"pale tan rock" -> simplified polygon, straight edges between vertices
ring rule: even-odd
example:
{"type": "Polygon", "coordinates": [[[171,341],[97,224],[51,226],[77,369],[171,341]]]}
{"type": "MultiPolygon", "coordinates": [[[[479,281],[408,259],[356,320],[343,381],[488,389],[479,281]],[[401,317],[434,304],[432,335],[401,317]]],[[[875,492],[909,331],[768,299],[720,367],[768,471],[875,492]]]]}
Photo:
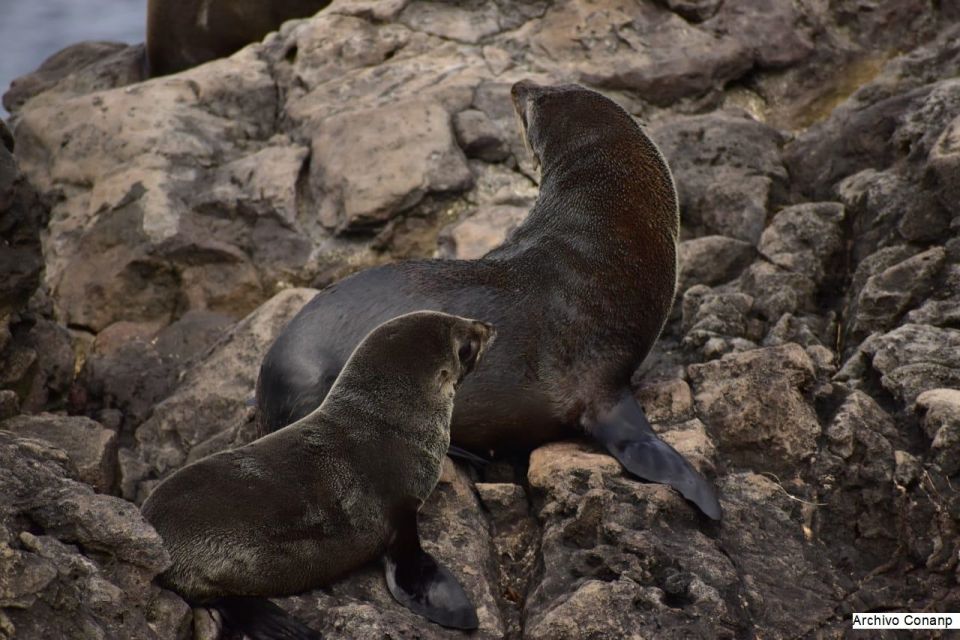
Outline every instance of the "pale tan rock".
{"type": "Polygon", "coordinates": [[[953,475],[960,471],[960,389],[943,389],[927,390],[918,396],[916,402],[917,411],[923,415],[923,425],[927,435],[932,439],[931,448],[934,459],[947,475],[953,475]]]}
{"type": "Polygon", "coordinates": [[[657,382],[641,384],[636,393],[637,398],[643,407],[648,418],[652,422],[658,422],[673,423],[689,419],[693,412],[693,400],[690,388],[686,381],[677,378],[657,382]]]}
{"type": "Polygon", "coordinates": [[[480,209],[462,220],[443,230],[439,239],[440,249],[438,253],[440,257],[462,259],[477,259],[502,244],[511,231],[517,227],[528,215],[528,211],[522,207],[507,205],[496,205],[480,209]]]}
{"type": "Polygon", "coordinates": [[[794,343],[729,355],[719,360],[699,365],[691,365],[688,369],[693,388],[697,413],[715,439],[722,454],[740,465],[745,465],[757,471],[781,471],[802,463],[814,453],[821,428],[816,415],[806,398],[805,393],[814,380],[815,368],[809,357],[802,348],[794,343]]]}
{"type": "Polygon", "coordinates": [[[426,100],[411,100],[369,110],[359,110],[327,119],[312,141],[311,181],[316,192],[315,198],[322,202],[318,215],[323,224],[339,231],[352,230],[385,222],[395,215],[414,206],[428,193],[464,191],[472,184],[472,175],[454,138],[449,114],[440,104],[426,100]]]}

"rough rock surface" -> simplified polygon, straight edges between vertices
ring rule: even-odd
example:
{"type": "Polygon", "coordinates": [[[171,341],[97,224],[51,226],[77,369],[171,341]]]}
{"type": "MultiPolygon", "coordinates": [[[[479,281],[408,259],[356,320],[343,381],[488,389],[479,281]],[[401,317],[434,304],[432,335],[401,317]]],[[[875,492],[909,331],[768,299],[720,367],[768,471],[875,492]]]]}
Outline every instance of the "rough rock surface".
{"type": "Polygon", "coordinates": [[[154,407],[150,416],[135,432],[133,446],[122,448],[119,458],[122,496],[141,502],[159,477],[187,463],[233,444],[251,440],[255,431],[251,422],[256,379],[260,362],[274,338],[299,309],[318,292],[311,289],[288,289],[278,294],[236,325],[219,341],[206,358],[199,361],[182,375],[176,391],[154,407]]]}
{"type": "MultiPolygon", "coordinates": [[[[703,520],[676,492],[630,479],[614,460],[586,441],[556,443],[476,469],[448,465],[421,518],[425,544],[458,575],[478,606],[482,638],[844,638],[853,610],[960,611],[960,80],[960,12],[955,3],[918,0],[833,1],[601,0],[462,2],[339,0],[312,19],[295,21],[235,55],[173,76],[140,82],[139,47],[83,42],[51,58],[3,97],[13,117],[0,133],[0,421],[18,433],[0,435],[0,637],[192,637],[186,604],[149,583],[166,561],[160,542],[134,511],[158,480],[189,461],[253,438],[250,400],[260,358],[283,324],[321,287],[366,266],[408,257],[475,258],[500,244],[535,202],[539,174],[518,135],[508,90],[514,81],[580,82],[607,92],[644,123],[674,170],[683,221],[677,306],[652,354],[635,375],[636,393],[661,436],[717,483],[726,518],[720,526],[703,520]]],[[[462,637],[421,620],[392,601],[376,564],[331,587],[278,601],[330,637],[462,637]]],[[[208,637],[212,622],[197,614],[196,637],[208,637]]]]}
{"type": "Polygon", "coordinates": [[[79,479],[102,493],[110,493],[115,481],[117,444],[115,433],[92,420],[81,416],[60,416],[52,414],[40,414],[38,415],[23,415],[0,422],[0,429],[9,431],[21,436],[44,440],[64,450],[77,470],[79,479]]]}
{"type": "Polygon", "coordinates": [[[134,505],[116,497],[99,495],[79,481],[70,458],[61,450],[33,438],[24,438],[0,429],[0,589],[0,633],[5,637],[28,638],[121,638],[178,639],[188,637],[191,618],[189,606],[174,594],[151,584],[151,580],[169,565],[169,556],[156,532],[145,522],[134,505]]]}

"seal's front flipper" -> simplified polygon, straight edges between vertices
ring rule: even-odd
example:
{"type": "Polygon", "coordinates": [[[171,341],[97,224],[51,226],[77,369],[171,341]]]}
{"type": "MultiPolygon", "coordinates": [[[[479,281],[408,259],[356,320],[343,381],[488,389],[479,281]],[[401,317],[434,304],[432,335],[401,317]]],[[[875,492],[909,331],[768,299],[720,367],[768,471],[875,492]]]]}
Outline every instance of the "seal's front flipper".
{"type": "Polygon", "coordinates": [[[224,627],[223,637],[240,637],[258,640],[322,640],[321,635],[289,615],[279,606],[264,598],[233,596],[228,596],[200,605],[219,612],[222,618],[224,627]]]}
{"type": "Polygon", "coordinates": [[[597,415],[593,420],[585,419],[584,427],[631,473],[642,479],[671,486],[696,505],[705,514],[715,520],[721,520],[722,512],[714,487],[702,476],[674,449],[658,437],[650,425],[642,409],[631,393],[627,392],[608,410],[597,415]]]}
{"type": "Polygon", "coordinates": [[[479,624],[475,608],[463,588],[450,571],[441,565],[428,553],[421,548],[417,529],[416,510],[412,508],[404,510],[394,518],[395,538],[388,548],[385,558],[387,586],[397,601],[412,611],[442,626],[466,630],[476,629],[479,624]]]}

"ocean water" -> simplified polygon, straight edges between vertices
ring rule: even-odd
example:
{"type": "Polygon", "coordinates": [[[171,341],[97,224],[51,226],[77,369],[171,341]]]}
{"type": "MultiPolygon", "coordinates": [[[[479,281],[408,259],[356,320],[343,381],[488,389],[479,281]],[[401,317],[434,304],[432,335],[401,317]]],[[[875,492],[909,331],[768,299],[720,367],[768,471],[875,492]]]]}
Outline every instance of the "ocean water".
{"type": "MultiPolygon", "coordinates": [[[[147,0],[0,0],[0,94],[5,93],[14,78],[34,70],[50,55],[69,45],[86,40],[101,40],[137,43],[144,41],[147,0]]],[[[5,112],[0,107],[0,115],[5,116],[5,112]]]]}

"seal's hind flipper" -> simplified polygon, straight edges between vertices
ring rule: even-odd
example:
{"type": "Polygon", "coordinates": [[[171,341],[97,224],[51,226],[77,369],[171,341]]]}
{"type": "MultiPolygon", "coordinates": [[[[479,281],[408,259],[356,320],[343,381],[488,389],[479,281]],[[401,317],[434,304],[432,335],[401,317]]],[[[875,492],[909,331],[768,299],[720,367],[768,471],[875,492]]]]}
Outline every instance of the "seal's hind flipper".
{"type": "Polygon", "coordinates": [[[583,426],[632,474],[644,480],[669,485],[678,491],[688,500],[696,504],[703,513],[715,520],[721,520],[722,512],[714,487],[701,475],[672,447],[657,436],[636,399],[628,392],[612,407],[583,426]]]}
{"type": "Polygon", "coordinates": [[[460,583],[449,570],[438,563],[434,557],[422,549],[417,531],[416,510],[411,508],[396,515],[393,522],[396,534],[385,555],[386,581],[390,592],[398,602],[414,612],[442,626],[465,630],[476,629],[479,625],[475,608],[460,583]]]}
{"type": "Polygon", "coordinates": [[[279,606],[264,598],[232,596],[219,598],[200,606],[218,611],[223,619],[225,637],[236,636],[258,640],[321,640],[321,634],[308,627],[290,615],[279,606]]]}

